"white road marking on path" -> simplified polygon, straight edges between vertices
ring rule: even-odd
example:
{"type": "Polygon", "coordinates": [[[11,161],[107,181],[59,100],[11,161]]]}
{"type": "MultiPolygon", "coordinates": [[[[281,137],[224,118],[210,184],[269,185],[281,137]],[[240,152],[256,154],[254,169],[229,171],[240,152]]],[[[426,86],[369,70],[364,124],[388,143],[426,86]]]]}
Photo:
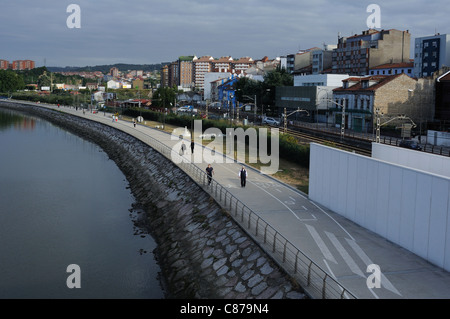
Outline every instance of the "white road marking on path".
{"type": "Polygon", "coordinates": [[[317,245],[321,251],[325,258],[337,264],[337,262],[324,242],[314,227],[307,224],[305,224],[305,225],[313,238],[317,245]]]}
{"type": "Polygon", "coordinates": [[[326,234],[344,260],[349,267],[351,271],[361,277],[365,278],[364,274],[353,259],[345,249],[333,233],[332,233],[325,231],[326,234]]]}
{"type": "MultiPolygon", "coordinates": [[[[371,260],[356,242],[352,240],[346,239],[349,244],[363,261],[366,265],[367,266],[373,264],[374,264],[371,260]]],[[[385,276],[382,271],[381,274],[381,284],[387,289],[401,296],[399,292],[385,276]]],[[[374,289],[369,289],[372,290],[374,289]]]]}

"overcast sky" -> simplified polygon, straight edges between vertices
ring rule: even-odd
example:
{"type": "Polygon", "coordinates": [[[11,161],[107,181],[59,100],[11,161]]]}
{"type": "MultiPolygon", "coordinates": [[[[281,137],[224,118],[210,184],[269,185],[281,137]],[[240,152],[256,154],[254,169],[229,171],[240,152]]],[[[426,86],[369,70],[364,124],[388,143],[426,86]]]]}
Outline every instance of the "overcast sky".
{"type": "Polygon", "coordinates": [[[369,4],[377,4],[381,9],[381,29],[409,30],[413,38],[432,35],[436,32],[450,33],[448,24],[450,13],[448,0],[373,1],[291,0],[145,0],[16,0],[2,2],[0,9],[0,59],[12,60],[31,59],[39,66],[65,66],[89,66],[120,63],[149,64],[174,61],[181,55],[211,55],[215,57],[230,56],[237,58],[248,56],[258,60],[266,56],[273,58],[324,44],[337,44],[338,33],[345,37],[367,30],[367,18],[372,14],[366,12],[369,4]],[[81,10],[80,19],[82,28],[68,28],[67,19],[73,13],[66,10],[70,4],[78,4],[81,10]]]}

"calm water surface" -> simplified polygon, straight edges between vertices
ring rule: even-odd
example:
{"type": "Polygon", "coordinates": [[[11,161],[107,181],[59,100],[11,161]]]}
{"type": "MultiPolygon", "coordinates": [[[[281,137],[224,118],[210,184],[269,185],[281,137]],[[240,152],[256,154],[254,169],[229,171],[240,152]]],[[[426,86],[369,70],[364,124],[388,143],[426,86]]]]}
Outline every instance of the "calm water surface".
{"type": "Polygon", "coordinates": [[[156,299],[165,298],[158,279],[159,268],[152,252],[156,245],[151,236],[136,234],[132,220],[136,213],[130,213],[134,200],[124,175],[99,147],[59,128],[43,120],[0,108],[0,298],[147,298],[156,299]],[[66,282],[71,273],[67,273],[67,266],[77,264],[81,268],[80,289],[68,289],[66,282]]]}

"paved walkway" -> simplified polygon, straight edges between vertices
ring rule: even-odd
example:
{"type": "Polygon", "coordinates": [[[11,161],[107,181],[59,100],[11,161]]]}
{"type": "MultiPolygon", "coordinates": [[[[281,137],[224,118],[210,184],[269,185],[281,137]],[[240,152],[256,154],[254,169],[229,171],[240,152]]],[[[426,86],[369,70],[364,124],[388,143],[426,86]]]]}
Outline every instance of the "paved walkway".
{"type": "MultiPolygon", "coordinates": [[[[224,164],[213,163],[215,173],[214,178],[297,247],[350,291],[359,298],[370,299],[412,298],[416,299],[437,298],[450,298],[450,273],[432,265],[427,261],[342,217],[310,201],[306,195],[281,182],[250,168],[246,188],[241,188],[238,174],[241,164],[236,163],[224,164]],[[378,265],[382,273],[381,280],[381,288],[368,289],[367,279],[373,272],[367,272],[367,267],[372,264],[378,265]]],[[[117,128],[135,136],[144,141],[150,136],[171,147],[180,142],[168,134],[139,124],[135,128],[132,123],[121,120],[113,122],[110,114],[101,112],[96,114],[78,111],[73,108],[60,107],[58,110],[97,121],[117,128]]],[[[207,163],[195,164],[204,171],[207,163]]],[[[194,152],[200,152],[201,148],[198,144],[194,152]]],[[[186,152],[190,152],[189,143],[186,152]]],[[[55,109],[58,107],[48,106],[55,109]]]]}

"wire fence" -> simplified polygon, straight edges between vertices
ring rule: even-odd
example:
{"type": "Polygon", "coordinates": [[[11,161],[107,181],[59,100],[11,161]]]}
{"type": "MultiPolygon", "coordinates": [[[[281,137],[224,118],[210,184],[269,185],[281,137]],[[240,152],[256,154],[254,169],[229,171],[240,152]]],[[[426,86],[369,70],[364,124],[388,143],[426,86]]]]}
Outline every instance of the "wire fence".
{"type": "Polygon", "coordinates": [[[343,286],[334,278],[301,251],[280,233],[230,192],[213,178],[209,181],[208,175],[205,170],[201,169],[171,148],[150,136],[148,144],[157,151],[176,164],[222,206],[242,228],[249,235],[261,246],[286,273],[296,280],[299,285],[303,288],[308,295],[315,299],[356,299],[356,296],[343,286]]]}

